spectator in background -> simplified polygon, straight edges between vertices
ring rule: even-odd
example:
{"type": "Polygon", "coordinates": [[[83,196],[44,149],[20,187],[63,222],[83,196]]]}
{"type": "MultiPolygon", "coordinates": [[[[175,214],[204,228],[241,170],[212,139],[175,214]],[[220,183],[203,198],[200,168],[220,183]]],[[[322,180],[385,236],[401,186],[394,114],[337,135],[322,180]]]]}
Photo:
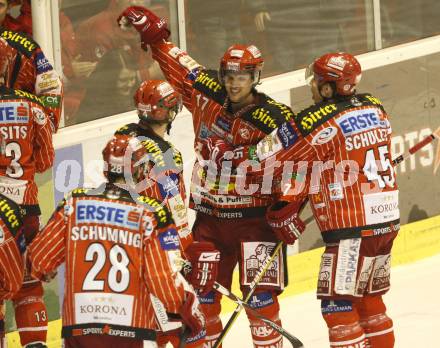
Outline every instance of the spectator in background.
{"type": "Polygon", "coordinates": [[[31,7],[30,0],[0,0],[0,25],[6,29],[25,33],[32,37],[32,30],[31,7]],[[19,17],[15,18],[8,13],[7,12],[13,7],[21,4],[19,17]]]}
{"type": "Polygon", "coordinates": [[[133,67],[135,66],[134,57],[130,55],[127,51],[120,49],[107,52],[97,64],[96,69],[85,83],[86,91],[85,97],[81,103],[77,116],[77,123],[81,123],[124,112],[134,109],[131,96],[134,94],[135,88],[139,82],[136,72],[133,67]]]}
{"type": "Polygon", "coordinates": [[[81,102],[85,95],[84,80],[88,78],[95,69],[97,62],[83,60],[82,56],[78,52],[77,41],[73,25],[71,20],[62,10],[62,0],[59,0],[59,6],[60,10],[59,14],[60,32],[60,38],[62,43],[61,48],[61,55],[63,76],[63,80],[65,88],[64,111],[64,120],[66,126],[76,124],[75,118],[81,102]]]}
{"type": "Polygon", "coordinates": [[[273,58],[272,65],[267,68],[276,73],[281,73],[305,67],[311,57],[317,56],[329,51],[349,51],[353,52],[366,51],[366,34],[364,29],[358,29],[356,24],[365,16],[363,11],[364,5],[357,1],[340,0],[245,0],[246,5],[254,15],[255,27],[257,31],[267,33],[267,44],[273,58]]]}
{"type": "MultiPolygon", "coordinates": [[[[117,49],[124,49],[134,57],[136,61],[134,66],[139,68],[137,72],[140,80],[159,78],[162,76],[159,69],[152,59],[150,54],[145,55],[145,53],[139,46],[136,35],[130,31],[121,31],[118,27],[116,19],[121,11],[128,6],[133,5],[145,6],[150,4],[150,1],[138,0],[110,0],[107,9],[85,20],[78,25],[76,33],[78,52],[86,61],[95,62],[99,61],[107,52],[117,49]]],[[[169,18],[164,6],[152,6],[167,18],[169,18]]]]}
{"type": "MultiPolygon", "coordinates": [[[[225,0],[221,1],[213,0],[187,0],[189,20],[189,29],[196,39],[188,41],[188,50],[196,61],[201,61],[205,62],[207,68],[218,68],[218,57],[222,56],[226,48],[238,42],[243,42],[242,37],[240,21],[240,2],[235,0],[225,0]],[[203,41],[207,45],[200,45],[203,41]]],[[[161,17],[163,16],[153,8],[146,6],[151,10],[161,17]]]]}

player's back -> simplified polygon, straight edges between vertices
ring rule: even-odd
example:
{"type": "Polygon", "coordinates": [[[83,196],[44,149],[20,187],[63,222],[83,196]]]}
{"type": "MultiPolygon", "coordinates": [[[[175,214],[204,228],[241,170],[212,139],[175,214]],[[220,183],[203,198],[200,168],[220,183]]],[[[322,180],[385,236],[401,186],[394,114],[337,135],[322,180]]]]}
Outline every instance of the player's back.
{"type": "Polygon", "coordinates": [[[386,112],[378,99],[368,94],[359,94],[345,99],[320,103],[301,111],[295,119],[295,123],[304,139],[313,149],[314,159],[322,162],[321,166],[313,166],[309,195],[315,215],[319,217],[318,223],[326,241],[341,239],[337,236],[355,237],[361,234],[379,234],[399,227],[398,191],[391,159],[390,147],[391,141],[391,126],[386,112]]]}
{"type": "Polygon", "coordinates": [[[141,128],[138,123],[131,123],[122,127],[115,132],[115,136],[128,136],[137,138],[141,143],[146,152],[149,162],[148,167],[148,178],[141,194],[148,197],[152,197],[166,204],[171,213],[177,228],[182,243],[183,251],[192,241],[192,236],[188,225],[187,210],[185,204],[186,195],[183,174],[183,163],[182,156],[179,150],[170,143],[150,130],[141,128]]]}
{"type": "Polygon", "coordinates": [[[11,89],[1,86],[0,92],[0,192],[6,195],[19,204],[37,204],[37,188],[34,181],[35,173],[44,171],[52,165],[54,156],[51,131],[48,118],[45,113],[40,98],[30,93],[24,91],[11,89]]]}
{"type": "Polygon", "coordinates": [[[127,337],[138,338],[151,335],[154,323],[149,296],[145,283],[144,240],[160,230],[161,222],[156,219],[155,214],[133,200],[128,191],[107,187],[101,194],[82,189],[74,190],[66,200],[64,207],[64,212],[67,219],[66,251],[66,295],[64,305],[64,316],[63,331],[65,336],[78,334],[93,333],[103,334],[107,330],[122,330],[127,332],[127,337]]]}

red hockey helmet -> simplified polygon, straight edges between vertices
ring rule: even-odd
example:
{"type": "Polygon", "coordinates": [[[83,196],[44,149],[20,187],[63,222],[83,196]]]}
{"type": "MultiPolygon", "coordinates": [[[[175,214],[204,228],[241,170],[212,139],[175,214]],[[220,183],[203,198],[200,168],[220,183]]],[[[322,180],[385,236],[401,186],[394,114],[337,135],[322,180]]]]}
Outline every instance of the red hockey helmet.
{"type": "Polygon", "coordinates": [[[180,94],[174,90],[174,89],[167,81],[161,80],[149,80],[142,83],[135,93],[134,98],[134,102],[138,112],[139,118],[148,121],[153,121],[157,123],[171,123],[175,117],[182,109],[182,100],[180,94]]]}
{"type": "Polygon", "coordinates": [[[319,86],[320,86],[327,82],[335,82],[336,88],[336,93],[340,95],[350,95],[354,93],[356,85],[360,82],[362,76],[362,72],[360,64],[354,56],[350,54],[340,52],[342,53],[328,53],[315,60],[306,70],[306,81],[310,81],[313,77],[319,86]]]}
{"type": "MultiPolygon", "coordinates": [[[[111,181],[118,177],[125,177],[126,175],[135,176],[136,170],[137,168],[141,167],[141,174],[144,174],[142,167],[146,164],[143,160],[147,154],[141,143],[137,138],[126,135],[115,135],[106,145],[102,152],[103,158],[106,165],[104,169],[104,174],[107,179],[111,181]]],[[[140,177],[136,177],[136,181],[140,181],[140,177]]]]}
{"type": "Polygon", "coordinates": [[[236,44],[229,47],[223,56],[220,62],[219,79],[223,85],[225,76],[228,72],[251,72],[253,83],[255,86],[260,81],[261,73],[264,63],[260,50],[254,45],[247,46],[245,45],[236,44]]]}

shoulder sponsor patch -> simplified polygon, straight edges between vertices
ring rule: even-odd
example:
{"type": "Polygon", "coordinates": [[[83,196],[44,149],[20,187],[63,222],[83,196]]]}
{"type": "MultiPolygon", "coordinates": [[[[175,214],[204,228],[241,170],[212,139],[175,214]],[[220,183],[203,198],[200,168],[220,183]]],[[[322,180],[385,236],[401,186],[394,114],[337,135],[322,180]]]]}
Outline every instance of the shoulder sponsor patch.
{"type": "Polygon", "coordinates": [[[179,180],[178,175],[173,173],[168,174],[170,175],[165,175],[158,178],[157,181],[161,195],[163,199],[166,199],[179,195],[179,186],[178,188],[179,180]]]}
{"type": "Polygon", "coordinates": [[[262,104],[256,107],[252,108],[243,114],[242,119],[250,123],[265,134],[269,134],[275,129],[281,126],[285,122],[290,120],[293,115],[293,113],[289,107],[281,103],[275,101],[264,95],[262,96],[266,98],[262,104]]]}
{"type": "Polygon", "coordinates": [[[0,36],[8,42],[8,44],[16,49],[27,57],[30,58],[35,50],[39,47],[37,43],[32,39],[22,33],[2,29],[0,33],[0,36]]]}
{"type": "Polygon", "coordinates": [[[25,98],[37,103],[41,104],[42,106],[46,105],[44,103],[44,100],[40,97],[28,92],[20,90],[13,90],[15,96],[21,98],[25,98]]]}
{"type": "Polygon", "coordinates": [[[261,161],[274,155],[283,149],[283,146],[279,138],[276,129],[275,131],[263,138],[257,145],[255,151],[256,157],[261,161]]]}
{"type": "Polygon", "coordinates": [[[213,100],[217,103],[221,105],[225,102],[227,94],[225,89],[220,83],[218,79],[218,75],[217,71],[213,70],[203,70],[199,72],[197,77],[193,85],[195,89],[201,92],[209,98],[213,100]]]}
{"type": "Polygon", "coordinates": [[[297,141],[298,137],[297,133],[295,131],[290,123],[286,122],[285,123],[284,123],[278,128],[277,133],[283,147],[287,148],[291,146],[297,141]]]}
{"type": "Polygon", "coordinates": [[[298,138],[297,134],[290,123],[286,122],[276,129],[270,134],[263,138],[257,145],[255,151],[257,158],[261,161],[265,159],[274,155],[283,149],[285,149],[291,146],[296,142],[298,138]]]}
{"type": "Polygon", "coordinates": [[[311,144],[314,145],[322,145],[328,142],[333,139],[333,137],[337,134],[338,130],[336,127],[331,126],[325,128],[316,134],[313,138],[311,144]]]}
{"type": "Polygon", "coordinates": [[[38,73],[36,80],[36,94],[42,94],[47,93],[60,94],[61,92],[61,84],[60,80],[58,76],[55,72],[48,72],[50,71],[39,74],[38,73]]]}
{"type": "Polygon", "coordinates": [[[144,196],[139,196],[137,199],[138,202],[143,204],[144,208],[154,214],[157,224],[157,228],[163,228],[169,225],[173,222],[169,211],[164,205],[164,203],[157,200],[153,198],[144,196]]]}
{"type": "Polygon", "coordinates": [[[298,114],[295,118],[295,122],[300,132],[304,137],[308,135],[314,131],[318,127],[323,124],[328,120],[338,114],[339,110],[338,105],[333,103],[320,103],[322,104],[314,105],[298,113],[298,114]]]}
{"type": "Polygon", "coordinates": [[[160,244],[162,249],[165,250],[174,250],[179,249],[180,245],[179,238],[177,231],[174,229],[168,229],[167,231],[160,234],[158,238],[159,238],[160,244]]]}
{"type": "Polygon", "coordinates": [[[42,51],[40,51],[36,53],[35,58],[35,62],[37,74],[41,74],[51,70],[53,70],[53,68],[52,66],[42,51]]]}

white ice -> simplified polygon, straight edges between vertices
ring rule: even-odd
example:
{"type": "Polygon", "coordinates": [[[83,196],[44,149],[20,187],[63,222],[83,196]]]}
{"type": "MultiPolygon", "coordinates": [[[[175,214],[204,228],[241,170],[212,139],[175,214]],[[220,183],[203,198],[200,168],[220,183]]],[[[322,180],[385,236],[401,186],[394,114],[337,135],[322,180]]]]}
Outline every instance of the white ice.
{"type": "MultiPolygon", "coordinates": [[[[395,348],[412,348],[416,347],[431,348],[440,348],[440,253],[438,255],[409,264],[392,268],[391,291],[383,298],[388,308],[388,312],[394,323],[396,339],[395,348]]],[[[327,335],[327,329],[320,313],[320,304],[312,291],[301,295],[289,297],[281,300],[281,316],[284,328],[302,340],[306,348],[324,348],[329,347],[327,335]]],[[[243,312],[224,340],[224,348],[242,348],[252,347],[248,325],[246,317],[243,312]]],[[[224,323],[229,318],[230,312],[222,318],[224,323]]],[[[289,343],[285,340],[284,347],[290,347],[289,343]]]]}

